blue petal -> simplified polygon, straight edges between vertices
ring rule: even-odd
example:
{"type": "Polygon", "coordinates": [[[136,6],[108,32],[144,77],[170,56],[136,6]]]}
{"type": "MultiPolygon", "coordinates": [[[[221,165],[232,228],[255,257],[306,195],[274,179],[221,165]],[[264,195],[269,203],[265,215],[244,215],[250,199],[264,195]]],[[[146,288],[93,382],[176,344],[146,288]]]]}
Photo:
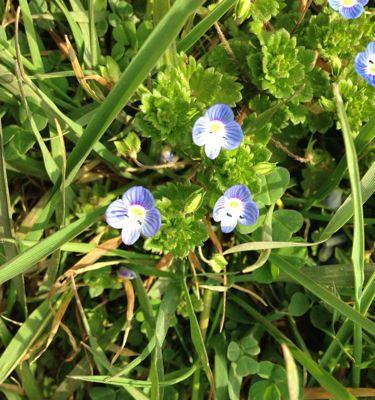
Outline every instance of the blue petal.
{"type": "Polygon", "coordinates": [[[255,202],[251,201],[247,201],[244,205],[244,209],[242,214],[240,218],[239,219],[240,224],[248,226],[253,225],[257,220],[259,216],[259,210],[255,202]]]}
{"type": "Polygon", "coordinates": [[[118,199],[111,203],[108,207],[106,211],[105,216],[107,224],[116,229],[122,229],[124,225],[124,220],[125,220],[128,209],[124,203],[121,199],[118,199]]]}
{"type": "Polygon", "coordinates": [[[224,142],[222,146],[224,149],[228,150],[232,150],[238,147],[241,143],[243,139],[243,132],[241,127],[236,121],[232,121],[230,122],[225,124],[226,133],[225,134],[224,142]]]}
{"type": "Polygon", "coordinates": [[[232,232],[235,228],[237,224],[237,219],[235,218],[226,217],[221,220],[221,228],[222,232],[227,233],[228,233],[232,232]]]}
{"type": "Polygon", "coordinates": [[[159,211],[155,208],[152,209],[147,211],[145,220],[144,221],[141,227],[141,232],[143,236],[148,237],[154,237],[159,230],[161,225],[161,215],[159,211]]]}
{"type": "Polygon", "coordinates": [[[355,69],[358,74],[368,82],[371,86],[375,86],[375,75],[368,73],[368,65],[370,60],[375,62],[375,41],[369,43],[365,51],[366,52],[361,52],[356,56],[355,61],[355,69]]]}
{"type": "Polygon", "coordinates": [[[241,184],[230,187],[223,195],[227,198],[237,198],[244,202],[250,201],[251,199],[251,193],[249,189],[245,186],[241,184]]]}
{"type": "Polygon", "coordinates": [[[370,0],[357,0],[358,2],[359,3],[363,5],[364,7],[368,2],[370,0]]]}
{"type": "Polygon", "coordinates": [[[213,219],[217,222],[221,221],[221,220],[225,214],[226,211],[225,206],[226,198],[223,196],[221,196],[216,202],[214,206],[213,215],[213,219]]]}
{"type": "Polygon", "coordinates": [[[364,78],[366,78],[368,74],[367,71],[367,65],[368,59],[365,52],[362,52],[358,53],[355,59],[355,69],[358,74],[364,78]]]}
{"type": "Polygon", "coordinates": [[[153,208],[155,204],[153,196],[149,190],[141,186],[134,186],[125,192],[123,196],[123,200],[126,205],[132,205],[137,204],[142,206],[147,210],[153,208]]]}
{"type": "Polygon", "coordinates": [[[234,120],[234,114],[230,107],[228,105],[224,104],[216,104],[208,109],[205,114],[211,121],[214,120],[218,120],[222,122],[229,122],[234,120]]]}
{"type": "Polygon", "coordinates": [[[209,119],[206,117],[200,117],[195,123],[193,129],[192,135],[193,141],[196,145],[201,146],[203,146],[206,142],[206,138],[209,133],[209,128],[208,123],[209,125],[209,119]]]}
{"type": "Polygon", "coordinates": [[[370,85],[375,87],[375,75],[372,75],[368,74],[365,78],[365,79],[370,85]]]}
{"type": "Polygon", "coordinates": [[[126,227],[122,229],[122,239],[123,243],[127,245],[131,245],[133,244],[139,239],[141,231],[140,228],[133,228],[130,226],[126,226],[126,227]]]}
{"type": "Polygon", "coordinates": [[[216,143],[210,142],[205,145],[205,152],[208,158],[213,159],[217,158],[218,154],[219,155],[221,148],[220,143],[216,143]]]}
{"type": "Polygon", "coordinates": [[[328,0],[329,4],[334,10],[338,11],[339,9],[342,5],[342,4],[341,0],[328,0]]]}
{"type": "Polygon", "coordinates": [[[357,18],[363,13],[364,9],[363,5],[361,4],[357,4],[351,7],[341,7],[339,10],[340,14],[346,18],[349,19],[353,19],[357,18]]]}
{"type": "Polygon", "coordinates": [[[366,49],[365,53],[368,59],[374,59],[375,57],[375,41],[373,41],[369,43],[366,49]]]}

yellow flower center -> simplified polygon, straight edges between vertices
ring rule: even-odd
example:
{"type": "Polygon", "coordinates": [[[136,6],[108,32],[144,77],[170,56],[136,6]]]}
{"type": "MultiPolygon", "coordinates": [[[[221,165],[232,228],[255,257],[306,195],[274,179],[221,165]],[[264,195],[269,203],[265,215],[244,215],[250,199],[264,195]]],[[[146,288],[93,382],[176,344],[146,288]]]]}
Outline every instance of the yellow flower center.
{"type": "Polygon", "coordinates": [[[145,208],[139,205],[132,205],[129,210],[129,216],[134,218],[138,220],[143,220],[146,214],[146,212],[145,208]]]}
{"type": "Polygon", "coordinates": [[[238,210],[242,209],[242,204],[241,200],[235,198],[228,200],[227,206],[230,210],[235,211],[240,211],[238,210]]]}
{"type": "Polygon", "coordinates": [[[350,7],[354,6],[357,2],[356,0],[342,0],[342,5],[345,7],[350,7]]]}
{"type": "Polygon", "coordinates": [[[219,121],[213,121],[211,122],[209,127],[210,133],[215,134],[223,135],[225,132],[225,127],[223,123],[219,121]]]}

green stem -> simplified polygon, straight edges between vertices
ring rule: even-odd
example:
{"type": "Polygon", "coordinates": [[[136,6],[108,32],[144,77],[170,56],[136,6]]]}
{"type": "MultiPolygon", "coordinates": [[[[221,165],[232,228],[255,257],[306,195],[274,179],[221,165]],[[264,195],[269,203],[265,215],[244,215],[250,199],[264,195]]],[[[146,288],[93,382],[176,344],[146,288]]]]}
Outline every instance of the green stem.
{"type": "MultiPolygon", "coordinates": [[[[200,316],[200,323],[199,321],[200,329],[202,334],[202,338],[205,339],[207,332],[208,327],[210,318],[211,305],[212,305],[213,292],[207,289],[204,291],[203,304],[203,310],[200,316]]],[[[192,396],[192,400],[199,400],[200,382],[200,369],[197,369],[194,375],[193,379],[192,396]]]]}

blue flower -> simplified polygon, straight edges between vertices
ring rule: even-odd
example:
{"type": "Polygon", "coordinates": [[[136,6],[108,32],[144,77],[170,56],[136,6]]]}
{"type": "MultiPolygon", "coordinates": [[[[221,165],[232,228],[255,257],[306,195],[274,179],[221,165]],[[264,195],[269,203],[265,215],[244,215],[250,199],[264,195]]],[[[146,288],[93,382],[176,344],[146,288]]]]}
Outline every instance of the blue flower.
{"type": "Polygon", "coordinates": [[[161,225],[161,214],[155,207],[154,199],[150,191],[140,186],[135,186],[126,191],[121,199],[116,200],[110,204],[105,213],[106,221],[111,227],[118,229],[122,229],[122,241],[127,245],[132,245],[139,239],[140,235],[147,237],[155,236],[161,225]]]}
{"type": "Polygon", "coordinates": [[[356,57],[355,62],[355,69],[357,73],[367,81],[370,85],[375,86],[375,41],[371,41],[364,52],[360,52],[356,57]]]}
{"type": "Polygon", "coordinates": [[[214,206],[213,217],[216,222],[221,222],[221,228],[224,233],[232,232],[238,223],[248,226],[253,225],[259,217],[259,210],[255,202],[251,198],[251,193],[248,188],[240,184],[232,187],[225,191],[224,195],[219,198],[214,206]]]}
{"type": "Polygon", "coordinates": [[[118,274],[120,278],[125,279],[132,280],[136,278],[136,274],[133,270],[126,268],[121,268],[121,269],[118,274]]]}
{"type": "Polygon", "coordinates": [[[328,0],[330,5],[333,9],[337,11],[345,18],[349,19],[353,19],[357,18],[362,14],[364,10],[364,6],[368,3],[368,0],[328,0]]]}
{"type": "Polygon", "coordinates": [[[243,133],[241,127],[234,119],[234,114],[230,107],[224,104],[218,104],[209,108],[204,115],[195,122],[193,129],[193,142],[199,146],[204,146],[206,155],[211,159],[215,159],[219,155],[221,148],[228,150],[233,150],[239,146],[243,139],[243,133]]]}

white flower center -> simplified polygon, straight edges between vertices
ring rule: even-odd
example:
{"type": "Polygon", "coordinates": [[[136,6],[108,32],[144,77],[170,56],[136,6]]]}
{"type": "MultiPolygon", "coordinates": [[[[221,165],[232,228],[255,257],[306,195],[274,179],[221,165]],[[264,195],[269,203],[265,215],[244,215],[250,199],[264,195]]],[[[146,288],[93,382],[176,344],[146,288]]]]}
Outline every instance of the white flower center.
{"type": "Polygon", "coordinates": [[[129,207],[128,216],[132,223],[138,224],[140,226],[144,222],[146,215],[146,210],[143,206],[139,205],[132,205],[129,207]]]}
{"type": "Polygon", "coordinates": [[[342,6],[347,7],[351,7],[357,4],[357,0],[342,0],[342,6]]]}
{"type": "Polygon", "coordinates": [[[209,125],[209,132],[212,134],[220,136],[224,136],[225,132],[225,126],[221,121],[213,120],[215,121],[211,121],[209,125]]]}
{"type": "Polygon", "coordinates": [[[226,209],[227,213],[226,213],[228,217],[232,217],[239,218],[241,215],[243,211],[243,203],[240,199],[236,198],[230,198],[226,203],[226,209]]]}
{"type": "Polygon", "coordinates": [[[371,75],[375,75],[375,59],[370,59],[368,60],[367,69],[367,73],[371,75]]]}

